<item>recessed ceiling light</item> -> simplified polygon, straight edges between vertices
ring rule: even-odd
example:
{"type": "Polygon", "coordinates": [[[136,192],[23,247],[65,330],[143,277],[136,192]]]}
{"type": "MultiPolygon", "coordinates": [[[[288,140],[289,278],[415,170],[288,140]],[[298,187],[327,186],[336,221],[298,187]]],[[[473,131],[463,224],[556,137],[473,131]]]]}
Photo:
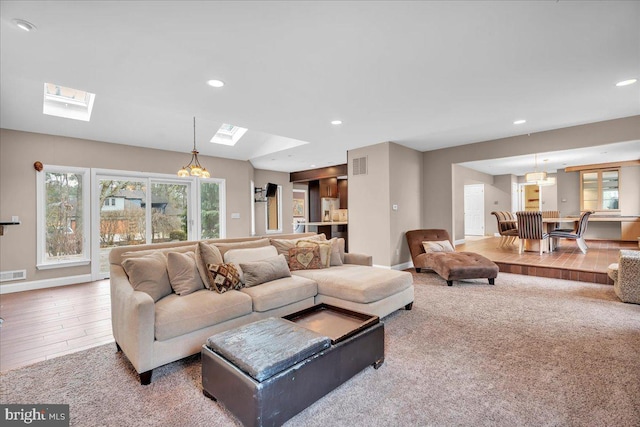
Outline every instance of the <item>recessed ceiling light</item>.
{"type": "Polygon", "coordinates": [[[222,87],[224,86],[224,82],[220,80],[213,79],[208,81],[207,80],[207,84],[213,87],[218,88],[222,87]]]}
{"type": "Polygon", "coordinates": [[[342,121],[340,120],[335,120],[331,121],[331,124],[334,125],[341,125],[342,123],[342,121]]]}
{"type": "Polygon", "coordinates": [[[518,120],[517,120],[512,123],[515,125],[517,125],[526,123],[526,120],[522,119],[518,120]]]}
{"type": "Polygon", "coordinates": [[[34,31],[38,28],[35,25],[29,22],[22,19],[13,19],[12,22],[19,28],[27,32],[34,31]]]}
{"type": "Polygon", "coordinates": [[[629,85],[633,84],[637,82],[637,79],[633,78],[635,79],[630,79],[618,82],[617,84],[616,82],[616,86],[620,87],[629,85]]]}

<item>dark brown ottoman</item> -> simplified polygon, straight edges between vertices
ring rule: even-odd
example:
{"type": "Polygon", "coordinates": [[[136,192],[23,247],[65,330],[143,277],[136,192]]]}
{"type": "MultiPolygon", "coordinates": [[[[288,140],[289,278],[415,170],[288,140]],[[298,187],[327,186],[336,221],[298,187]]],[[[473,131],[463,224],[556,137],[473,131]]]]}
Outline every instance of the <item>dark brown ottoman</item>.
{"type": "Polygon", "coordinates": [[[202,348],[202,382],[204,394],[222,404],[246,426],[279,426],[289,419],[369,365],[376,367],[384,360],[384,326],[379,322],[333,345],[332,339],[288,320],[277,318],[268,318],[212,336],[202,348]]]}
{"type": "Polygon", "coordinates": [[[447,286],[452,286],[454,280],[458,280],[480,278],[488,278],[489,284],[493,285],[499,271],[499,267],[493,262],[484,256],[471,252],[443,252],[429,254],[429,267],[447,281],[447,286]]]}

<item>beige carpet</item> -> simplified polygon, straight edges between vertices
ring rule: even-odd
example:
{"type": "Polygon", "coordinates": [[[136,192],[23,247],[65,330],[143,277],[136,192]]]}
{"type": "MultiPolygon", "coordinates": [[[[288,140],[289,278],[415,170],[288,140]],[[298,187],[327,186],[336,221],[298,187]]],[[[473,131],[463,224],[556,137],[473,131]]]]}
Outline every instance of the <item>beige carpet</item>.
{"type": "MultiPolygon", "coordinates": [[[[288,426],[606,426],[640,426],[640,305],[623,304],[617,300],[611,286],[582,283],[500,273],[494,287],[483,281],[473,281],[449,287],[433,273],[415,274],[416,300],[412,311],[399,311],[385,319],[386,337],[386,363],[378,370],[369,368],[289,421],[288,426]]],[[[155,370],[151,386],[142,387],[126,358],[115,352],[115,345],[108,345],[1,374],[0,379],[0,402],[5,403],[69,403],[73,426],[236,426],[234,418],[202,394],[199,355],[155,370]]]]}

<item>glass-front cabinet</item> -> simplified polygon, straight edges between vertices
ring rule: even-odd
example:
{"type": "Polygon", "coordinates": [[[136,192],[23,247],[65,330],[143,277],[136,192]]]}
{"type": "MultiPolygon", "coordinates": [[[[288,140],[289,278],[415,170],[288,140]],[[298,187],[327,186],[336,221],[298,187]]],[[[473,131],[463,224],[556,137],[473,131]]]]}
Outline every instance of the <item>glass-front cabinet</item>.
{"type": "Polygon", "coordinates": [[[619,169],[604,169],[602,170],[587,170],[581,171],[580,177],[581,191],[581,210],[604,211],[619,211],[619,169]]]}

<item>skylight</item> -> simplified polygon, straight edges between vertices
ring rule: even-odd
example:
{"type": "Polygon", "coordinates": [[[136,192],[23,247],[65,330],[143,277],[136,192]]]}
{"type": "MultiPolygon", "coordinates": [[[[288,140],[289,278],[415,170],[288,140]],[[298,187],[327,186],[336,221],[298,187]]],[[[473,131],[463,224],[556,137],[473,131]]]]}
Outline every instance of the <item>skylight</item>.
{"type": "Polygon", "coordinates": [[[50,83],[44,83],[43,113],[49,115],[76,120],[89,121],[94,103],[95,94],[50,83]]]}
{"type": "Polygon", "coordinates": [[[233,146],[239,141],[248,129],[228,124],[223,124],[216,133],[210,141],[211,142],[224,145],[233,146]]]}

